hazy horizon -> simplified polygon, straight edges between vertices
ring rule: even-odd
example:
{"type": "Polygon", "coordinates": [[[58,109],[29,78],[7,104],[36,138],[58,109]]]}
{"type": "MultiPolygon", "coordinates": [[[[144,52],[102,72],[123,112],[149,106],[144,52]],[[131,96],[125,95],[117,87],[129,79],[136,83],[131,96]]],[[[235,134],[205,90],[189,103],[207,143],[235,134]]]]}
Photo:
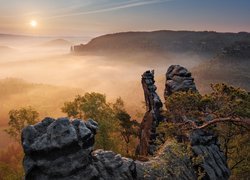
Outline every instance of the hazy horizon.
{"type": "Polygon", "coordinates": [[[221,179],[245,177],[249,174],[248,142],[249,134],[243,123],[249,126],[250,72],[250,0],[22,0],[0,0],[0,156],[0,180],[29,179],[143,179],[162,178],[221,179]]]}
{"type": "Polygon", "coordinates": [[[136,32],[150,32],[167,31],[184,32],[208,32],[225,33],[239,33],[243,32],[246,33],[250,33],[250,29],[249,31],[224,31],[206,30],[196,30],[176,29],[177,30],[169,29],[157,29],[155,30],[140,30],[134,31],[130,30],[124,31],[111,32],[107,33],[102,33],[94,35],[57,35],[52,35],[48,34],[44,35],[28,34],[16,33],[0,33],[0,35],[20,36],[25,36],[33,38],[51,38],[55,39],[72,38],[87,38],[90,40],[96,37],[97,37],[109,34],[123,33],[136,32]]]}
{"type": "Polygon", "coordinates": [[[70,1],[63,0],[59,1],[51,1],[47,0],[41,1],[34,1],[30,0],[24,1],[13,0],[7,1],[0,0],[1,4],[0,10],[0,33],[33,35],[40,36],[89,36],[93,37],[101,35],[119,32],[136,31],[148,31],[163,30],[167,29],[174,30],[205,31],[230,32],[238,32],[245,31],[250,32],[249,13],[250,2],[246,0],[219,0],[221,1],[211,0],[209,1],[191,0],[127,0],[129,1],[121,0],[114,1],[108,0],[90,0],[82,1],[78,0],[70,1]]]}

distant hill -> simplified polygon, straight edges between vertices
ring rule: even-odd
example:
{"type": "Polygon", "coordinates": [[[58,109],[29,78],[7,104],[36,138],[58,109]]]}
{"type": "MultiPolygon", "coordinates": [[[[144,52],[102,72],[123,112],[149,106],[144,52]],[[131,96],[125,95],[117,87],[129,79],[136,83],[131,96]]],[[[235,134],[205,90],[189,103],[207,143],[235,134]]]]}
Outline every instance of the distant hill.
{"type": "Polygon", "coordinates": [[[167,53],[171,52],[176,53],[194,53],[202,56],[207,55],[209,57],[213,56],[221,51],[225,47],[232,44],[237,41],[250,41],[250,33],[243,32],[237,33],[219,33],[211,31],[198,32],[190,31],[171,31],[163,30],[165,31],[141,32],[127,32],[112,34],[105,35],[92,39],[89,43],[76,46],[71,50],[77,54],[91,53],[100,54],[110,54],[129,53],[130,54],[143,52],[162,53],[167,53]]]}
{"type": "Polygon", "coordinates": [[[53,40],[43,43],[41,46],[45,47],[58,46],[68,46],[68,47],[72,45],[72,43],[66,40],[62,39],[57,39],[53,40]]]}
{"type": "Polygon", "coordinates": [[[0,34],[0,38],[30,38],[34,36],[21,35],[11,34],[10,34],[0,34]]]}
{"type": "Polygon", "coordinates": [[[235,86],[243,88],[250,91],[250,70],[249,72],[250,64],[250,42],[244,41],[234,42],[232,45],[226,47],[222,50],[220,54],[219,54],[211,60],[206,62],[201,63],[199,66],[195,67],[192,71],[194,75],[196,80],[200,82],[201,89],[206,89],[210,83],[220,82],[224,82],[235,86]]]}
{"type": "Polygon", "coordinates": [[[155,31],[153,32],[128,32],[104,35],[93,39],[88,43],[75,46],[71,49],[74,54],[78,55],[93,54],[109,56],[110,55],[117,55],[116,59],[133,59],[133,62],[139,62],[147,66],[147,61],[151,61],[153,65],[163,66],[169,64],[180,64],[186,66],[190,65],[190,69],[193,73],[196,81],[198,82],[199,88],[202,92],[206,92],[209,88],[210,83],[220,82],[224,82],[250,90],[250,33],[245,32],[233,33],[222,33],[207,31],[202,32],[186,31],[155,31]],[[151,55],[146,55],[141,57],[137,54],[144,54],[147,53],[151,53],[151,55]]]}
{"type": "Polygon", "coordinates": [[[12,52],[16,50],[7,46],[1,46],[0,44],[0,52],[3,53],[8,52],[12,52]]]}
{"type": "Polygon", "coordinates": [[[79,94],[83,92],[83,90],[74,88],[63,87],[44,84],[31,83],[21,79],[11,78],[7,78],[3,79],[0,79],[0,127],[7,125],[8,116],[8,112],[12,109],[23,107],[31,106],[35,108],[39,112],[41,117],[49,116],[63,116],[64,114],[62,113],[60,108],[63,106],[64,102],[73,99],[75,95],[79,94]]]}

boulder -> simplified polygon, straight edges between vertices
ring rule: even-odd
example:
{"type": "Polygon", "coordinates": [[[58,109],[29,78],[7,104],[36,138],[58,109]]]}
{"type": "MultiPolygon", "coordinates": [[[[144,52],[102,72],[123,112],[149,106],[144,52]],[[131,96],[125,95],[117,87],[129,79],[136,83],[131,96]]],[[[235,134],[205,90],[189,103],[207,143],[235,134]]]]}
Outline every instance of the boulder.
{"type": "Polygon", "coordinates": [[[97,128],[97,124],[93,120],[89,120],[85,122],[78,119],[71,121],[67,118],[58,118],[57,120],[50,118],[46,118],[39,123],[33,126],[28,126],[22,130],[22,144],[24,151],[25,155],[23,163],[26,176],[26,179],[55,179],[58,177],[68,177],[75,173],[78,169],[86,168],[94,172],[97,169],[88,167],[92,160],[90,155],[93,150],[94,140],[94,136],[97,128]]]}
{"type": "Polygon", "coordinates": [[[171,65],[168,69],[166,75],[166,79],[164,95],[165,99],[170,95],[175,92],[180,91],[186,91],[190,90],[196,92],[197,92],[196,86],[192,77],[191,73],[185,68],[179,65],[171,65]]]}
{"type": "Polygon", "coordinates": [[[164,147],[164,152],[146,162],[136,161],[132,159],[123,157],[122,156],[111,151],[97,150],[93,151],[94,141],[94,137],[99,124],[92,120],[85,121],[77,119],[71,121],[67,118],[58,118],[57,120],[50,118],[46,118],[39,123],[24,128],[22,134],[22,143],[25,155],[23,163],[25,172],[25,179],[28,180],[97,180],[139,180],[146,179],[150,180],[165,179],[195,179],[194,170],[189,166],[190,162],[188,158],[184,160],[175,155],[168,147],[164,147]],[[173,174],[177,167],[180,167],[177,174],[173,174]],[[165,165],[169,169],[164,169],[165,165]]]}

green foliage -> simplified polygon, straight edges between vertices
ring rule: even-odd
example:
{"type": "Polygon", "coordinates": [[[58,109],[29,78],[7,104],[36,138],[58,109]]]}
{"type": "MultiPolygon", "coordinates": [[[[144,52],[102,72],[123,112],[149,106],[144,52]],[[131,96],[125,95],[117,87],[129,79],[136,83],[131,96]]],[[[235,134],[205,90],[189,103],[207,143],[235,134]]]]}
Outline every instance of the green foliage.
{"type": "Polygon", "coordinates": [[[117,123],[115,121],[115,115],[111,106],[106,101],[106,96],[103,94],[93,92],[91,93],[85,93],[82,97],[81,95],[77,95],[73,101],[64,103],[64,107],[62,107],[62,111],[66,113],[69,117],[85,119],[91,118],[98,122],[99,123],[99,127],[97,136],[96,141],[96,148],[101,148],[105,150],[110,149],[114,149],[113,141],[111,136],[115,131],[115,127],[117,123]]]}
{"type": "Polygon", "coordinates": [[[75,101],[70,102],[66,102],[64,103],[64,107],[62,107],[62,111],[68,115],[69,117],[78,118],[92,118],[96,120],[100,118],[99,116],[104,113],[105,115],[107,108],[110,108],[106,101],[106,96],[102,94],[93,92],[91,93],[85,93],[84,96],[77,95],[74,100],[75,101]]]}
{"type": "MultiPolygon", "coordinates": [[[[182,122],[182,117],[185,116],[189,119],[194,120],[198,126],[208,121],[217,118],[223,118],[227,117],[238,118],[250,118],[250,93],[242,89],[229,86],[225,84],[211,84],[212,92],[203,96],[197,93],[191,92],[177,92],[170,96],[166,101],[166,107],[167,109],[166,114],[168,118],[175,122],[182,122]]],[[[232,171],[232,177],[237,179],[249,176],[250,168],[250,161],[249,150],[250,146],[249,139],[250,135],[249,128],[243,125],[235,124],[233,122],[221,123],[212,128],[217,132],[221,146],[221,149],[225,152],[228,163],[232,171]]],[[[174,136],[186,133],[181,131],[177,126],[170,123],[163,123],[158,127],[160,131],[166,134],[166,137],[174,137],[174,136]]]]}
{"type": "Polygon", "coordinates": [[[127,155],[128,153],[129,145],[127,145],[131,143],[131,136],[134,135],[134,130],[133,125],[134,127],[137,121],[130,120],[130,116],[125,109],[123,100],[119,97],[114,104],[106,102],[106,96],[103,94],[93,92],[91,93],[86,93],[82,96],[80,95],[76,96],[74,100],[70,102],[65,102],[63,108],[62,106],[62,111],[66,113],[69,117],[76,118],[82,118],[86,119],[91,118],[98,122],[99,126],[98,133],[97,132],[95,147],[100,148],[107,150],[111,150],[122,153],[121,149],[124,149],[120,146],[123,146],[120,140],[118,140],[117,135],[120,134],[122,135],[122,138],[125,142],[127,155]]]}
{"type": "Polygon", "coordinates": [[[131,141],[131,137],[133,136],[136,137],[138,133],[137,134],[138,130],[139,124],[136,120],[131,120],[131,118],[129,114],[126,111],[122,110],[121,111],[116,113],[116,117],[120,122],[120,132],[126,144],[126,150],[127,156],[129,153],[129,145],[131,141]]]}
{"type": "MultiPolygon", "coordinates": [[[[250,157],[249,153],[250,149],[250,141],[249,143],[250,135],[249,128],[232,123],[224,123],[222,124],[218,124],[216,128],[221,146],[222,149],[225,153],[230,168],[232,172],[232,178],[239,179],[246,177],[249,177],[250,167],[250,157]]],[[[250,118],[250,93],[243,90],[239,88],[235,88],[224,84],[216,84],[212,86],[213,92],[209,95],[206,96],[212,100],[212,107],[211,107],[213,114],[217,117],[231,117],[250,118]]]]}
{"type": "Polygon", "coordinates": [[[202,96],[198,93],[190,91],[186,92],[176,92],[167,98],[165,105],[167,109],[167,115],[168,117],[177,121],[181,121],[182,120],[182,116],[184,115],[190,118],[200,116],[201,112],[200,112],[202,96]]]}
{"type": "Polygon", "coordinates": [[[219,141],[221,145],[221,149],[225,152],[226,157],[228,161],[228,164],[232,172],[232,179],[244,179],[244,177],[249,177],[250,175],[250,140],[249,142],[250,137],[250,133],[248,128],[230,123],[225,123],[227,124],[218,124],[216,128],[216,130],[219,136],[219,141]]]}
{"type": "Polygon", "coordinates": [[[8,164],[5,164],[0,162],[0,179],[5,180],[19,180],[23,178],[23,174],[19,172],[16,172],[15,169],[11,168],[8,164]]]}
{"type": "Polygon", "coordinates": [[[211,86],[213,91],[209,94],[203,96],[198,93],[189,91],[187,92],[177,92],[167,98],[166,102],[167,114],[170,118],[174,118],[180,121],[183,114],[189,118],[199,118],[204,117],[205,114],[212,114],[216,117],[226,117],[231,116],[246,117],[250,117],[250,96],[249,92],[244,91],[244,90],[223,84],[212,84],[211,86]]]}
{"type": "Polygon", "coordinates": [[[192,153],[190,148],[188,144],[182,143],[178,143],[173,139],[168,137],[168,141],[164,144],[162,150],[163,148],[164,152],[159,152],[159,160],[154,162],[152,166],[155,171],[159,171],[161,173],[161,177],[159,178],[166,179],[180,179],[184,177],[183,172],[192,169],[192,163],[189,157],[192,153]]]}
{"type": "Polygon", "coordinates": [[[9,112],[9,123],[8,121],[9,128],[5,130],[8,134],[18,142],[20,142],[21,133],[23,128],[28,125],[31,125],[36,123],[39,115],[37,111],[30,107],[25,108],[15,109],[14,109],[9,112]]]}
{"type": "Polygon", "coordinates": [[[0,153],[0,179],[3,180],[18,180],[23,179],[24,174],[22,165],[23,153],[20,144],[11,144],[13,145],[9,145],[5,150],[1,150],[0,153]]]}
{"type": "Polygon", "coordinates": [[[162,136],[160,137],[164,138],[163,141],[166,141],[168,139],[173,139],[178,135],[182,135],[183,133],[180,128],[178,128],[177,124],[172,122],[160,122],[160,123],[157,128],[157,132],[162,136]]]}
{"type": "Polygon", "coordinates": [[[135,139],[137,138],[138,134],[139,123],[135,120],[131,120],[131,116],[129,115],[125,109],[123,100],[120,98],[118,98],[114,104],[113,107],[115,114],[116,119],[119,121],[119,131],[126,145],[126,155],[128,156],[130,152],[132,152],[132,157],[134,154],[135,144],[135,139]],[[132,151],[129,151],[130,148],[132,151]]]}
{"type": "Polygon", "coordinates": [[[211,99],[210,108],[217,116],[221,116],[224,117],[229,116],[250,117],[250,93],[242,89],[229,86],[225,84],[212,84],[211,86],[213,91],[211,94],[206,96],[207,98],[211,99]]]}

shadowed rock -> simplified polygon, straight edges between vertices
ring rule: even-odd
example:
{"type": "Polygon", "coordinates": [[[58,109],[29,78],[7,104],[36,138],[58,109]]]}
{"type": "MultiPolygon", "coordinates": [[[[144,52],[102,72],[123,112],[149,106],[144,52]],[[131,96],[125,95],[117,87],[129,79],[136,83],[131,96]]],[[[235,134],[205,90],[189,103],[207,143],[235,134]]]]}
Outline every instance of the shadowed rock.
{"type": "Polygon", "coordinates": [[[24,129],[22,133],[22,143],[25,155],[23,163],[24,165],[26,179],[38,180],[57,179],[131,179],[135,179],[135,162],[131,159],[124,158],[110,151],[96,150],[98,151],[93,152],[94,140],[94,136],[98,127],[97,123],[91,119],[86,122],[78,119],[71,121],[67,118],[60,118],[56,120],[51,118],[46,118],[39,123],[33,126],[29,126],[24,129]]]}
{"type": "MultiPolygon", "coordinates": [[[[205,174],[204,179],[228,179],[230,175],[230,171],[227,165],[227,162],[224,153],[220,149],[218,142],[218,138],[213,132],[209,132],[205,130],[195,130],[189,135],[189,139],[191,144],[191,148],[193,152],[195,157],[201,158],[201,163],[194,167],[197,171],[200,167],[205,174]]],[[[166,80],[164,96],[166,100],[170,96],[175,92],[183,91],[185,92],[190,90],[198,93],[196,86],[190,72],[185,68],[179,65],[171,65],[168,69],[166,75],[166,80]]]]}
{"type": "MultiPolygon", "coordinates": [[[[83,180],[139,180],[144,179],[148,180],[165,179],[197,179],[197,175],[195,171],[201,168],[205,174],[204,179],[228,179],[230,174],[224,154],[220,150],[217,137],[211,132],[203,130],[194,130],[189,136],[192,151],[196,157],[201,157],[201,163],[194,166],[188,156],[180,157],[171,148],[167,141],[159,150],[155,157],[150,157],[148,162],[135,161],[110,151],[97,150],[93,152],[94,138],[98,128],[98,124],[93,120],[84,121],[79,119],[71,121],[67,118],[60,118],[56,120],[51,118],[46,118],[35,125],[30,125],[23,129],[22,134],[22,144],[25,155],[23,162],[25,173],[25,179],[30,180],[83,180]]],[[[156,87],[154,84],[154,72],[146,71],[142,76],[142,84],[144,91],[146,105],[147,109],[141,126],[139,150],[141,155],[154,154],[156,147],[155,140],[157,135],[156,128],[159,122],[165,119],[160,112],[162,107],[162,103],[156,92],[156,87]]],[[[167,74],[167,80],[173,80],[166,83],[168,88],[165,92],[165,97],[176,91],[187,91],[189,86],[192,91],[197,91],[190,73],[184,68],[180,66],[171,66],[167,74]]]]}
{"type": "Polygon", "coordinates": [[[168,69],[166,75],[165,91],[164,94],[165,99],[174,92],[181,91],[186,91],[190,90],[193,91],[197,91],[196,86],[190,72],[185,68],[179,65],[171,65],[168,69]]]}
{"type": "Polygon", "coordinates": [[[156,92],[157,87],[153,84],[155,83],[154,78],[154,71],[147,71],[143,73],[141,81],[144,92],[145,102],[146,106],[146,110],[147,110],[143,118],[143,120],[141,124],[139,138],[140,138],[140,142],[137,149],[137,154],[142,155],[149,155],[147,154],[153,155],[156,150],[157,150],[155,141],[157,136],[156,131],[156,127],[158,126],[159,122],[163,120],[164,118],[160,113],[163,105],[157,93],[156,92]]]}
{"type": "Polygon", "coordinates": [[[124,157],[111,151],[107,151],[99,150],[93,151],[94,140],[94,136],[99,125],[94,120],[83,121],[78,119],[71,121],[66,118],[60,118],[56,120],[51,118],[46,118],[36,125],[26,127],[22,133],[22,143],[25,155],[23,163],[25,172],[25,179],[28,180],[96,180],[138,180],[142,179],[155,180],[159,178],[176,179],[195,179],[194,170],[188,168],[190,163],[185,161],[174,155],[172,151],[165,146],[165,152],[147,162],[136,161],[124,157]],[[164,160],[166,152],[176,164],[182,167],[180,174],[172,174],[175,170],[177,166],[169,166],[168,170],[162,171],[155,167],[156,163],[164,163],[161,165],[168,165],[168,161],[164,160]]]}
{"type": "Polygon", "coordinates": [[[213,132],[211,132],[203,130],[196,130],[192,132],[190,136],[191,148],[195,156],[203,160],[202,161],[197,167],[193,167],[196,168],[201,167],[201,168],[205,173],[204,179],[219,179],[224,180],[229,179],[230,173],[224,153],[220,150],[220,147],[218,143],[218,139],[217,136],[215,136],[213,132]]]}

